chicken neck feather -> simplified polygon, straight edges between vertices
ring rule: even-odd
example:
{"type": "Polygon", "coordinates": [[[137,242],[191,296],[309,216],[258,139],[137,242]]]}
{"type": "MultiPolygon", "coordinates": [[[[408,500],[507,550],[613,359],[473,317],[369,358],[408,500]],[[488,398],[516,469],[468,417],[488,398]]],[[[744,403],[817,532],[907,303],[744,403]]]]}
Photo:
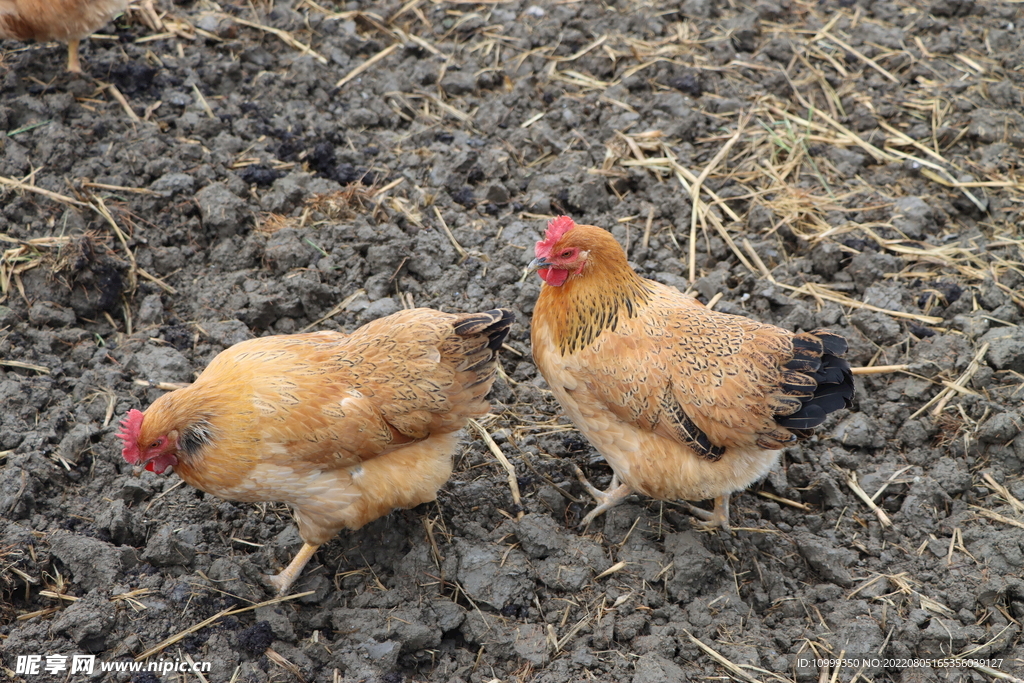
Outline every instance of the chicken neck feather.
{"type": "Polygon", "coordinates": [[[604,330],[616,331],[623,316],[628,319],[637,317],[643,307],[651,301],[653,293],[649,282],[638,275],[629,267],[621,250],[617,253],[601,244],[595,244],[591,249],[591,256],[584,274],[578,277],[569,277],[561,287],[543,285],[542,294],[537,306],[537,316],[546,316],[551,320],[557,346],[563,356],[578,352],[592,344],[604,330]]]}

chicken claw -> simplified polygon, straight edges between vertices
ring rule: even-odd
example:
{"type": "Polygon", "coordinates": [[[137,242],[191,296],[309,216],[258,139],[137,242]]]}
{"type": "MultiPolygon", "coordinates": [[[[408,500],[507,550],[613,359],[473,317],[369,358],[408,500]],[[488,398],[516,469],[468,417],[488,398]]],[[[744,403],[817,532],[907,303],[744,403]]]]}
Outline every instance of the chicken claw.
{"type": "Polygon", "coordinates": [[[265,577],[268,583],[272,585],[277,591],[278,595],[282,595],[286,594],[305,566],[319,547],[319,545],[313,545],[305,542],[301,548],[288,566],[278,574],[274,575],[268,575],[265,577]]]}
{"type": "Polygon", "coordinates": [[[729,495],[718,496],[714,499],[715,503],[714,510],[710,511],[697,507],[689,503],[685,503],[690,512],[695,516],[702,520],[694,523],[698,529],[710,531],[718,528],[727,532],[732,532],[729,523],[729,495]]]}
{"type": "Polygon", "coordinates": [[[613,474],[611,483],[607,491],[602,491],[593,486],[586,478],[581,469],[576,465],[575,470],[577,477],[588,493],[599,504],[585,516],[577,526],[586,529],[595,518],[609,509],[618,505],[633,492],[627,484],[619,484],[617,475],[613,474]]]}

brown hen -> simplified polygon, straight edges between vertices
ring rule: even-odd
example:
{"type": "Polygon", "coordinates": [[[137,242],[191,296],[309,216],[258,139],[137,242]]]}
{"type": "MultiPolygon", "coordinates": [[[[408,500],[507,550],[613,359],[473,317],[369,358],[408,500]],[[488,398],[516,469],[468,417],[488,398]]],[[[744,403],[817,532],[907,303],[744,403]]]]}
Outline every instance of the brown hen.
{"type": "Polygon", "coordinates": [[[0,0],[0,38],[28,41],[59,41],[68,43],[68,71],[81,73],[78,49],[81,39],[93,33],[126,9],[129,0],[0,0]]]}
{"type": "Polygon", "coordinates": [[[243,502],[280,501],[292,506],[304,546],[286,569],[270,579],[281,594],[289,588],[317,548],[343,528],[357,529],[397,508],[410,508],[433,499],[450,474],[458,432],[470,418],[485,415],[490,408],[486,396],[496,376],[498,353],[513,317],[506,309],[472,314],[450,314],[428,309],[412,309],[374,321],[348,335],[332,332],[264,337],[241,342],[219,354],[192,385],[161,396],[143,413],[132,409],[123,423],[124,459],[159,474],[171,468],[190,485],[224,499],[243,502]]]}
{"type": "Polygon", "coordinates": [[[728,497],[768,474],[783,447],[805,437],[832,412],[852,405],[854,387],[848,363],[841,358],[848,348],[843,338],[826,330],[797,334],[739,316],[712,311],[674,288],[640,277],[628,265],[626,254],[609,232],[595,226],[577,225],[565,215],[551,222],[532,264],[544,281],[531,323],[534,361],[564,410],[615,471],[609,491],[599,492],[577,473],[599,505],[582,520],[584,526],[634,491],[662,500],[715,498],[715,512],[689,507],[708,524],[728,528],[728,497]]]}

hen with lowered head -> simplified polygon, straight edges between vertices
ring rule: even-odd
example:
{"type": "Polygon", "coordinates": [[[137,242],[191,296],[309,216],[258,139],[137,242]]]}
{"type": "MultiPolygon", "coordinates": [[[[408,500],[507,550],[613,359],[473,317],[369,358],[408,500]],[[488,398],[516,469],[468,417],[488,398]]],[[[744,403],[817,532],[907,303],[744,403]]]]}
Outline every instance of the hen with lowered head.
{"type": "Polygon", "coordinates": [[[0,38],[20,40],[59,41],[68,43],[68,71],[81,73],[78,49],[81,39],[93,33],[126,9],[129,0],[0,0],[0,38]]]}
{"type": "Polygon", "coordinates": [[[848,347],[842,336],[822,330],[797,334],[739,316],[708,310],[697,300],[670,287],[641,277],[629,266],[625,252],[611,234],[599,227],[577,224],[565,215],[550,222],[544,240],[537,243],[532,266],[544,281],[533,316],[532,343],[535,362],[562,408],[615,471],[609,491],[598,491],[577,472],[588,491],[600,504],[583,519],[584,526],[635,491],[662,500],[715,498],[714,513],[689,506],[709,526],[728,528],[728,496],[765,476],[779,457],[780,449],[810,435],[829,413],[851,406],[854,390],[850,365],[842,358],[848,347]]]}
{"type": "Polygon", "coordinates": [[[471,314],[450,314],[428,309],[412,309],[373,321],[348,335],[334,332],[272,336],[242,341],[219,354],[192,385],[161,396],[143,413],[132,409],[122,424],[123,456],[128,463],[160,474],[171,468],[190,485],[224,499],[245,502],[280,501],[292,506],[304,546],[285,570],[269,579],[281,594],[287,591],[318,547],[343,528],[357,529],[397,508],[410,508],[433,499],[450,475],[458,431],[472,418],[488,413],[487,395],[496,376],[498,353],[514,317],[503,309],[471,314]]]}

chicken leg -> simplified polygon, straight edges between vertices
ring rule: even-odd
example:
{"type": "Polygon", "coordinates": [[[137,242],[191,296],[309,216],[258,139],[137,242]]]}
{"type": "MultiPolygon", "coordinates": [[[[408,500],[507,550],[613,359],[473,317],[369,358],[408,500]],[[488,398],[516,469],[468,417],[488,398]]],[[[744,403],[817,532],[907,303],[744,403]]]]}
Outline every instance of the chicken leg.
{"type": "Polygon", "coordinates": [[[729,524],[729,495],[718,496],[714,499],[715,503],[713,511],[708,511],[688,503],[686,505],[691,513],[702,521],[694,523],[697,527],[703,530],[708,530],[721,529],[727,532],[731,531],[729,524]]]}
{"type": "Polygon", "coordinates": [[[269,575],[265,578],[277,591],[278,595],[284,595],[290,588],[320,545],[313,545],[305,542],[302,547],[287,567],[277,575],[269,575]]]}
{"type": "Polygon", "coordinates": [[[611,483],[607,491],[601,491],[592,485],[586,478],[581,469],[577,465],[575,474],[590,496],[599,504],[585,516],[578,526],[585,529],[595,518],[609,509],[618,505],[633,492],[628,485],[619,483],[617,475],[613,474],[611,483]]]}
{"type": "Polygon", "coordinates": [[[80,38],[68,39],[68,71],[74,73],[82,73],[79,57],[79,50],[80,38]]]}

